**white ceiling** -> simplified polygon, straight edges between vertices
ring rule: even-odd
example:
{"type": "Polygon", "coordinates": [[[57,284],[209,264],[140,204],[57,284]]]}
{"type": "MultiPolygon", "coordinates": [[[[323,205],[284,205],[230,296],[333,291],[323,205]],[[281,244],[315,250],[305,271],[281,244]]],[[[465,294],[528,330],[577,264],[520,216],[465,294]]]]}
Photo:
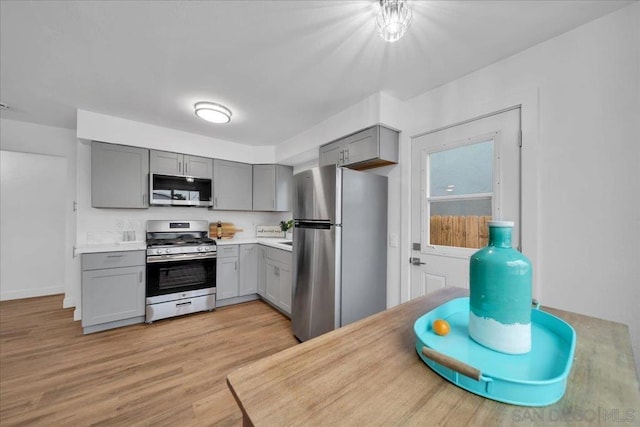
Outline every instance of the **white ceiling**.
{"type": "Polygon", "coordinates": [[[414,19],[406,37],[393,44],[385,43],[376,36],[374,21],[378,1],[78,1],[0,1],[0,101],[12,107],[1,112],[4,118],[75,129],[77,108],[251,145],[276,145],[374,93],[384,91],[402,101],[460,77],[631,3],[627,1],[410,1],[414,19]],[[203,100],[223,103],[234,112],[231,124],[215,125],[200,120],[193,114],[193,103],[203,100]]]}

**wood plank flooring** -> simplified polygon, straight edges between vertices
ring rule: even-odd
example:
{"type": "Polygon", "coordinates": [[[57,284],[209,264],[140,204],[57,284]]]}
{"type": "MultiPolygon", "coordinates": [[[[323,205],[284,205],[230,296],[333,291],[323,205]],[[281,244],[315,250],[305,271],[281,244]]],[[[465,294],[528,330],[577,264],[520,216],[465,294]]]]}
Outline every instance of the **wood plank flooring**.
{"type": "Polygon", "coordinates": [[[201,426],[207,425],[238,426],[242,425],[242,415],[226,384],[226,375],[234,369],[297,344],[291,332],[289,319],[259,300],[217,309],[213,312],[201,313],[87,335],[83,335],[80,322],[73,322],[73,309],[62,309],[62,295],[44,297],[0,302],[0,422],[1,426],[52,425],[201,426]]]}

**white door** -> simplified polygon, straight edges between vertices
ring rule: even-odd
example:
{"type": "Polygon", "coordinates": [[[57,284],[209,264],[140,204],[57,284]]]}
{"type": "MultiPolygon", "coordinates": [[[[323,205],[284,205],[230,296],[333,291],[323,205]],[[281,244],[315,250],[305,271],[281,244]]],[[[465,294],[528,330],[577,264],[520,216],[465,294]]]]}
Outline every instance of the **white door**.
{"type": "Polygon", "coordinates": [[[411,243],[411,299],[447,286],[469,287],[469,257],[480,248],[486,246],[488,235],[486,223],[490,219],[510,220],[515,222],[512,243],[513,247],[520,248],[520,108],[510,110],[481,118],[412,138],[411,243]]]}

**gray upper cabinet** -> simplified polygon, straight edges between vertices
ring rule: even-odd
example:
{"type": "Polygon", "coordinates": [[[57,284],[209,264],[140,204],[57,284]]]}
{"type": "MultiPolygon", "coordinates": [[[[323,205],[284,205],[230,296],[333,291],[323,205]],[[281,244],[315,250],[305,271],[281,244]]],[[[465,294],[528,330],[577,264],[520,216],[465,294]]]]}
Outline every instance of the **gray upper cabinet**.
{"type": "Polygon", "coordinates": [[[218,159],[213,159],[213,204],[212,208],[218,210],[252,210],[252,165],[244,163],[229,161],[218,159]]]}
{"type": "Polygon", "coordinates": [[[271,164],[253,165],[253,211],[292,211],[293,178],[293,168],[289,166],[271,164]]]}
{"type": "Polygon", "coordinates": [[[191,176],[199,178],[212,178],[212,159],[208,158],[158,150],[151,150],[149,155],[150,167],[150,171],[154,173],[172,175],[180,175],[191,176]]]}
{"type": "Polygon", "coordinates": [[[184,155],[184,161],[185,175],[191,176],[199,178],[205,178],[212,179],[212,159],[203,157],[188,155],[184,155]]]}
{"type": "Polygon", "coordinates": [[[91,190],[92,206],[96,208],[148,208],[149,204],[148,189],[149,159],[149,149],[97,142],[93,141],[91,145],[91,190]]]}
{"type": "Polygon", "coordinates": [[[182,174],[182,164],[181,164],[183,155],[178,153],[154,150],[150,150],[149,156],[150,162],[150,172],[154,173],[174,175],[182,174]]]}
{"type": "Polygon", "coordinates": [[[321,146],[319,150],[319,166],[334,164],[360,170],[378,167],[398,163],[398,152],[399,132],[380,125],[376,125],[339,139],[330,143],[321,146]]]}

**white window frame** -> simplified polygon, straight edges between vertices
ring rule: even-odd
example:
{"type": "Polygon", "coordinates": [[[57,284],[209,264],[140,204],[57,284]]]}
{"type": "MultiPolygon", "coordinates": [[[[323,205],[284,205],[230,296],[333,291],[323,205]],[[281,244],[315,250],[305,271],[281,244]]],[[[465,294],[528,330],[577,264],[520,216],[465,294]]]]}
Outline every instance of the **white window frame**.
{"type": "Polygon", "coordinates": [[[445,143],[434,149],[423,149],[421,163],[421,179],[424,186],[422,191],[421,204],[421,253],[459,258],[468,258],[479,249],[476,248],[467,248],[429,244],[430,234],[430,201],[469,200],[492,197],[492,218],[500,218],[501,194],[501,157],[502,131],[494,131],[461,140],[445,143]],[[480,193],[463,196],[459,195],[429,197],[429,191],[430,185],[428,163],[430,154],[493,140],[493,193],[480,193]]]}

